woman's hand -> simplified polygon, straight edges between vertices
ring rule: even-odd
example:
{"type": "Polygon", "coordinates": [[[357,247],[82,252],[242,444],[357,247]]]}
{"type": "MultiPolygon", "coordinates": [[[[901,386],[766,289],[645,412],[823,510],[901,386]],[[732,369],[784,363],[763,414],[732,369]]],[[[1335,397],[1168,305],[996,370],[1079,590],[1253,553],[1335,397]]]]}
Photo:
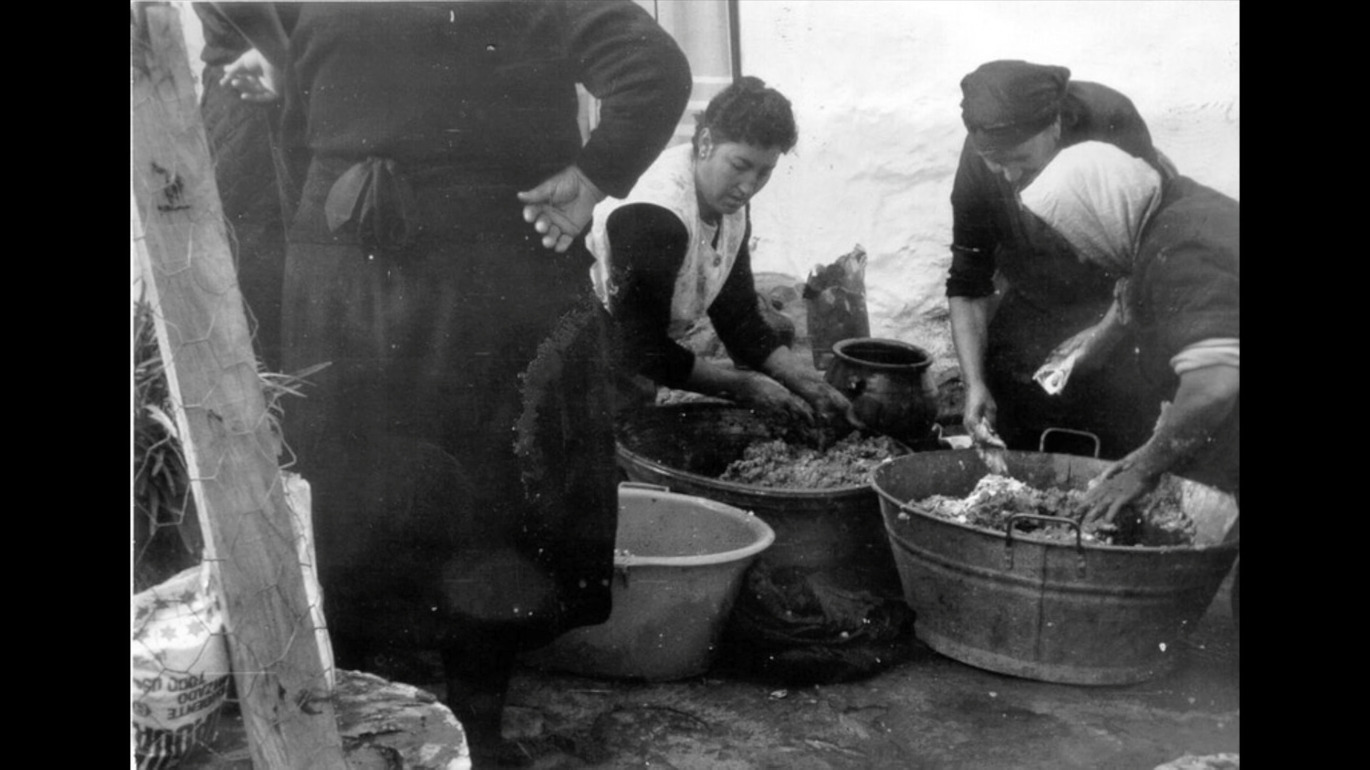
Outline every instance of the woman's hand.
{"type": "Polygon", "coordinates": [[[977,386],[968,385],[966,392],[966,399],[963,415],[963,426],[969,436],[976,437],[986,430],[994,431],[997,414],[997,405],[988,388],[982,385],[977,386]]]}
{"type": "Polygon", "coordinates": [[[751,407],[782,414],[791,419],[811,426],[815,424],[814,412],[806,402],[777,381],[759,373],[747,372],[739,379],[733,395],[738,402],[751,407]]]}
{"type": "Polygon", "coordinates": [[[274,101],[280,97],[279,82],[279,71],[255,48],[251,48],[227,66],[218,84],[231,87],[236,90],[244,101],[260,103],[274,101]]]}
{"type": "Polygon", "coordinates": [[[817,416],[816,424],[811,434],[819,451],[826,451],[835,441],[848,434],[854,429],[862,429],[866,427],[855,414],[852,403],[846,396],[818,376],[803,378],[793,385],[795,393],[806,401],[817,416]]]}
{"type": "Polygon", "coordinates": [[[848,398],[815,373],[811,375],[807,374],[796,379],[792,385],[793,392],[805,401],[823,423],[831,425],[841,424],[848,419],[852,406],[848,398]]]}
{"type": "Polygon", "coordinates": [[[531,189],[517,194],[518,199],[525,204],[522,211],[525,222],[533,224],[536,232],[542,235],[542,246],[563,254],[591,220],[594,208],[606,196],[575,166],[570,166],[531,189]]]}
{"type": "Polygon", "coordinates": [[[1151,490],[1161,476],[1200,449],[1235,406],[1239,393],[1239,366],[1213,365],[1183,372],[1173,403],[1162,405],[1162,412],[1152,437],[1143,445],[1107,469],[1091,484],[1083,499],[1086,508],[1083,521],[1111,522],[1123,506],[1151,490]]]}
{"type": "Polygon", "coordinates": [[[762,365],[762,369],[778,383],[803,401],[810,415],[810,424],[814,424],[814,415],[825,425],[836,425],[845,424],[851,411],[851,403],[840,391],[826,382],[821,372],[800,362],[788,346],[780,346],[773,351],[762,365]]]}
{"type": "Polygon", "coordinates": [[[1085,511],[1081,523],[1089,525],[1108,525],[1113,523],[1120,510],[1128,504],[1138,499],[1153,489],[1157,482],[1157,476],[1148,473],[1138,466],[1132,454],[1110,466],[1091,482],[1081,500],[1085,511]]]}

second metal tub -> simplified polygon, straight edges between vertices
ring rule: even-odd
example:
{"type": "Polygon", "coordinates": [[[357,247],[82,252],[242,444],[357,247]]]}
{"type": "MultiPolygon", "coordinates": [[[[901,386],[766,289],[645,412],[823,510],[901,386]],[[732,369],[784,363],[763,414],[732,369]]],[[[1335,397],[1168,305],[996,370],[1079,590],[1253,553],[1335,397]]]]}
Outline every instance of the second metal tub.
{"type": "MultiPolygon", "coordinates": [[[[1148,548],[1058,543],[1017,532],[1006,533],[954,522],[911,510],[907,504],[936,494],[965,497],[988,471],[973,449],[920,453],[892,459],[871,474],[906,599],[916,613],[915,634],[930,647],[961,662],[997,672],[1046,681],[1079,684],[1123,684],[1146,680],[1170,671],[1178,661],[1179,645],[1205,612],[1238,554],[1238,540],[1227,533],[1237,514],[1234,498],[1213,488],[1180,479],[1167,481],[1181,485],[1185,511],[1201,521],[1201,546],[1148,548]]],[[[1009,475],[1038,488],[1080,489],[1109,464],[1092,458],[1032,452],[1006,452],[1009,475]]]]}

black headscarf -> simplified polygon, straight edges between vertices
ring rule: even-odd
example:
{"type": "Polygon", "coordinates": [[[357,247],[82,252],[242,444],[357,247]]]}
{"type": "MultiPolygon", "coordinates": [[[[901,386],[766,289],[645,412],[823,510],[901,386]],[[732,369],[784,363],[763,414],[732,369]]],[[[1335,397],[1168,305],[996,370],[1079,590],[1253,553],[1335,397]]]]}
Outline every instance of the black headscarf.
{"type": "Polygon", "coordinates": [[[961,80],[963,99],[961,103],[963,120],[977,148],[983,151],[1010,147],[1019,144],[1045,129],[1058,117],[1071,72],[1065,67],[1035,64],[1019,60],[999,60],[984,64],[961,80]]]}

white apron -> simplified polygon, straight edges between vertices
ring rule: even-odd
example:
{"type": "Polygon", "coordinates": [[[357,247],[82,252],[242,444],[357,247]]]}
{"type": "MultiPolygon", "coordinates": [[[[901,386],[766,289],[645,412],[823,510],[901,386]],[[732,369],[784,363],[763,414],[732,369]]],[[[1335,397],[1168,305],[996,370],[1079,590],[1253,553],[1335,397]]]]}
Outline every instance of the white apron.
{"type": "Polygon", "coordinates": [[[684,339],[692,325],[707,317],[708,309],[718,294],[731,271],[742,246],[746,231],[745,207],[723,217],[717,227],[705,223],[700,217],[693,179],[692,145],[687,142],[666,149],[643,175],[625,199],[607,198],[595,208],[593,225],[586,244],[597,260],[591,272],[597,294],[606,307],[610,307],[609,297],[618,290],[609,280],[613,263],[612,248],[605,229],[608,218],[619,207],[635,203],[648,203],[667,209],[676,215],[688,230],[689,246],[676,278],[672,301],[669,334],[673,340],[684,339]],[[712,246],[717,235],[717,249],[712,246]]]}

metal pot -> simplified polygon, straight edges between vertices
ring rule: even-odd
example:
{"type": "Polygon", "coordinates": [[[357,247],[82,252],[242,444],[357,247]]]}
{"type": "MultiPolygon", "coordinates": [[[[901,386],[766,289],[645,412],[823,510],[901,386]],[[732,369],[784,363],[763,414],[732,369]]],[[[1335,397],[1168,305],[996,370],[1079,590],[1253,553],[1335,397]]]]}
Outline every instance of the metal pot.
{"type": "Polygon", "coordinates": [[[825,380],[851,400],[853,416],[870,430],[912,444],[919,443],[929,435],[937,415],[937,394],[930,377],[931,354],[921,348],[898,340],[872,338],[853,338],[837,342],[833,348],[834,358],[825,375],[825,380]]]}

